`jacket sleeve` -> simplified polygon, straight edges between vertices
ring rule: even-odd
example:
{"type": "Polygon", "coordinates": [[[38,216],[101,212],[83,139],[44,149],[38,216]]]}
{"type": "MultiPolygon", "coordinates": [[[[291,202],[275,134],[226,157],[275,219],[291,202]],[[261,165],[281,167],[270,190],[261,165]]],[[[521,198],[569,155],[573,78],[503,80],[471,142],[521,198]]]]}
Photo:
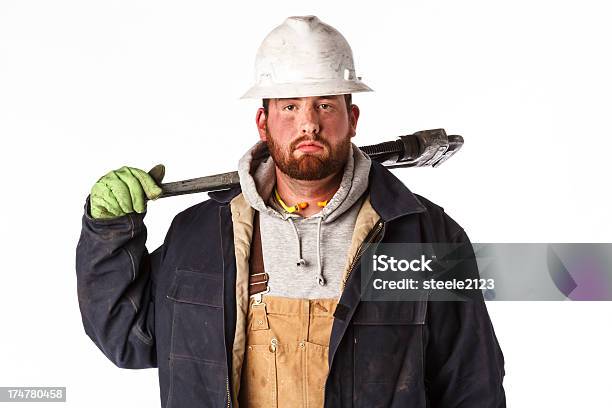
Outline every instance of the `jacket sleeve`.
{"type": "MultiPolygon", "coordinates": [[[[426,359],[425,363],[427,392],[431,408],[506,408],[505,395],[502,382],[504,375],[504,358],[496,337],[482,294],[479,290],[479,296],[470,296],[469,300],[447,301],[429,301],[426,333],[426,359]]],[[[450,241],[460,245],[463,261],[455,275],[462,279],[479,277],[478,270],[472,246],[465,232],[461,228],[450,241]]]]}
{"type": "Polygon", "coordinates": [[[76,252],[76,262],[77,284],[79,305],[85,332],[108,358],[117,366],[123,368],[148,368],[157,366],[154,325],[154,300],[155,286],[154,275],[159,266],[164,246],[149,254],[145,246],[147,231],[143,222],[144,214],[133,213],[112,219],[95,219],[90,216],[88,196],[85,206],[85,213],[82,219],[82,229],[76,252]]]}

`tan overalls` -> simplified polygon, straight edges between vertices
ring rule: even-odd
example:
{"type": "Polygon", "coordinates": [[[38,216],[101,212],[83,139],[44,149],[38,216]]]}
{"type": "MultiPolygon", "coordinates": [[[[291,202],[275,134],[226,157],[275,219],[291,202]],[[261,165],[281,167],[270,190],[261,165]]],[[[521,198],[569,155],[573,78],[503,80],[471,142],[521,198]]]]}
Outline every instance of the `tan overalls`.
{"type": "Polygon", "coordinates": [[[263,407],[322,407],[324,402],[324,391],[328,370],[328,347],[337,299],[301,299],[264,295],[267,288],[267,275],[264,271],[258,215],[255,215],[253,227],[253,239],[251,248],[249,286],[250,298],[247,319],[247,341],[241,379],[240,406],[252,408],[263,407]]]}
{"type": "MultiPolygon", "coordinates": [[[[328,348],[336,303],[335,299],[314,300],[274,297],[263,294],[267,286],[267,276],[264,270],[257,214],[240,193],[231,203],[237,273],[236,296],[237,314],[236,329],[232,351],[232,366],[231,381],[235,406],[246,407],[322,407],[324,399],[324,386],[328,373],[328,348]],[[266,307],[255,305],[252,294],[262,293],[261,301],[266,307]]],[[[342,281],[346,283],[349,269],[358,255],[359,248],[380,217],[374,210],[367,195],[358,213],[342,281]]]]}
{"type": "Polygon", "coordinates": [[[255,305],[251,302],[248,318],[248,330],[246,354],[242,373],[241,406],[252,407],[323,407],[324,389],[328,371],[328,347],[336,301],[332,299],[311,300],[307,299],[294,299],[282,297],[264,296],[261,304],[255,305]]]}

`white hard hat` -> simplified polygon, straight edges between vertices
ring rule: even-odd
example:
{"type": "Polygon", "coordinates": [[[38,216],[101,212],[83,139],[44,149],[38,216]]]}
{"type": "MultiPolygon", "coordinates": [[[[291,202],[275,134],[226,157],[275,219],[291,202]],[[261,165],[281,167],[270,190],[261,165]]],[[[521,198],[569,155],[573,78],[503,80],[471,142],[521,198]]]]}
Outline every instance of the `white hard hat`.
{"type": "Polygon", "coordinates": [[[297,16],[287,18],[282,24],[269,33],[258,49],[255,64],[255,84],[241,98],[278,98],[299,97],[346,94],[373,90],[360,81],[360,77],[356,76],[351,48],[345,38],[334,28],[322,22],[315,16],[297,16]]]}

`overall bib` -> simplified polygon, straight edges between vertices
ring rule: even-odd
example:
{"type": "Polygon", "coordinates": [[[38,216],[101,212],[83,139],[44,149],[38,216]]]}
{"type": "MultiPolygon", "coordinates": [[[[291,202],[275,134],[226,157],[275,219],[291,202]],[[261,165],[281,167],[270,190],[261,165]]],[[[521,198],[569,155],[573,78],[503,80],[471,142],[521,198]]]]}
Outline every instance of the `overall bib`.
{"type": "Polygon", "coordinates": [[[294,407],[322,407],[324,403],[324,390],[328,372],[328,347],[337,299],[301,299],[266,295],[268,277],[264,270],[258,216],[257,212],[254,217],[253,236],[250,259],[249,292],[250,296],[247,319],[247,339],[244,364],[242,370],[239,401],[241,407],[257,408],[294,407]]]}

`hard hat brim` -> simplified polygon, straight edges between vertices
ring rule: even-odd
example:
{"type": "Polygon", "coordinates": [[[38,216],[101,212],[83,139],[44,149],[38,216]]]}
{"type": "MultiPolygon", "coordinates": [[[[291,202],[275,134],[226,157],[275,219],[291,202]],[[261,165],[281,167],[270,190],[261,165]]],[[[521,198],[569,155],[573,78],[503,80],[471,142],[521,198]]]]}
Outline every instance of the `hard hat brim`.
{"type": "Polygon", "coordinates": [[[261,98],[259,99],[278,98],[307,97],[316,96],[335,95],[348,94],[362,92],[370,92],[374,90],[358,80],[344,81],[332,80],[334,81],[323,81],[308,83],[295,83],[271,84],[266,86],[256,85],[250,88],[240,99],[261,98]]]}

